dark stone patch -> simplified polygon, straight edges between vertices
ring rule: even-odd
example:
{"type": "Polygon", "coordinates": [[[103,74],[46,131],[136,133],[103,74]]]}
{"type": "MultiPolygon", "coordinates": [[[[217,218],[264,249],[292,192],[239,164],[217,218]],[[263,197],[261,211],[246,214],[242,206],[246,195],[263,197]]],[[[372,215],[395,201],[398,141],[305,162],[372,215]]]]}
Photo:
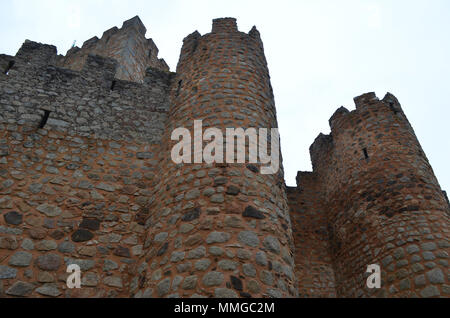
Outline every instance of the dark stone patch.
{"type": "Polygon", "coordinates": [[[79,229],[73,233],[71,237],[73,242],[83,242],[90,241],[94,236],[94,234],[87,230],[83,229],[79,229]]]}
{"type": "Polygon", "coordinates": [[[240,296],[243,298],[252,298],[252,295],[248,293],[244,292],[240,292],[240,296]]]}
{"type": "Polygon", "coordinates": [[[167,241],[166,243],[164,243],[162,247],[161,247],[157,253],[157,256],[161,256],[165,254],[167,252],[169,244],[167,241]]]}
{"type": "Polygon", "coordinates": [[[201,213],[201,212],[200,208],[195,208],[191,210],[182,216],[182,221],[186,222],[190,222],[194,220],[199,218],[201,213]]]}
{"type": "Polygon", "coordinates": [[[147,152],[139,152],[141,153],[137,153],[137,159],[141,159],[141,160],[145,159],[149,159],[153,158],[153,153],[147,152]]]}
{"type": "Polygon", "coordinates": [[[256,166],[252,164],[248,164],[247,166],[247,170],[248,169],[253,172],[255,173],[259,173],[259,168],[256,166]]]}
{"type": "Polygon", "coordinates": [[[61,231],[59,230],[57,230],[55,231],[50,234],[50,237],[56,240],[62,240],[60,239],[64,238],[65,234],[61,231]]]}
{"type": "Polygon", "coordinates": [[[75,164],[71,163],[73,164],[68,164],[66,167],[66,169],[71,170],[77,170],[79,167],[79,165],[75,164]]]}
{"type": "Polygon", "coordinates": [[[93,230],[91,231],[96,231],[100,229],[100,221],[92,219],[88,219],[84,218],[80,225],[80,228],[84,229],[93,230]]]}
{"type": "Polygon", "coordinates": [[[237,187],[232,185],[228,187],[226,193],[228,195],[233,195],[235,196],[239,194],[240,193],[240,189],[237,187]]]}
{"type": "Polygon", "coordinates": [[[20,225],[23,221],[23,215],[15,211],[13,211],[5,214],[4,215],[5,222],[12,225],[20,225]]]}
{"type": "Polygon", "coordinates": [[[214,185],[215,187],[219,186],[224,185],[228,182],[228,179],[225,177],[223,177],[219,176],[221,177],[216,177],[214,181],[214,185]]]}
{"type": "Polygon", "coordinates": [[[243,214],[244,217],[246,217],[258,219],[264,219],[266,218],[262,212],[251,206],[248,206],[245,210],[243,214]]]}
{"type": "Polygon", "coordinates": [[[239,291],[243,291],[243,285],[242,280],[234,276],[231,276],[230,279],[232,285],[234,289],[238,290],[239,291]]]}
{"type": "Polygon", "coordinates": [[[129,249],[124,247],[119,246],[114,250],[113,254],[117,256],[128,258],[130,258],[130,253],[129,249]]]}

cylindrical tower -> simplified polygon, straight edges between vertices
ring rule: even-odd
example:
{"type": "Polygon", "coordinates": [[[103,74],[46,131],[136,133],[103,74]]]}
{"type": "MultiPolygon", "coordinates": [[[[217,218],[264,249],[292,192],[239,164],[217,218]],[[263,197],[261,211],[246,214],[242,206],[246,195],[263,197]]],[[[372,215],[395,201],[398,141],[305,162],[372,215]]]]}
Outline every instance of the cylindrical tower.
{"type": "Polygon", "coordinates": [[[356,110],[351,112],[341,107],[330,120],[331,136],[319,138],[311,149],[313,165],[321,180],[324,201],[328,209],[328,220],[331,246],[334,263],[338,297],[423,297],[448,296],[449,225],[449,207],[431,167],[397,99],[390,93],[381,101],[372,92],[355,98],[356,110]],[[381,266],[381,289],[369,289],[366,284],[368,276],[367,267],[372,264],[381,266]]]}
{"type": "MultiPolygon", "coordinates": [[[[292,236],[282,169],[277,174],[261,175],[259,164],[211,163],[176,164],[171,158],[172,147],[179,141],[171,141],[171,133],[178,128],[187,128],[194,138],[194,120],[202,120],[203,129],[216,127],[226,135],[226,128],[268,128],[277,128],[276,113],[268,69],[259,32],[254,28],[247,34],[238,31],[235,18],[214,19],[212,32],[203,36],[196,32],[185,38],[172,88],[172,106],[165,139],[160,154],[161,172],[147,223],[148,234],[145,246],[146,254],[139,267],[141,288],[136,297],[288,297],[297,295],[293,266],[292,236]]],[[[200,151],[192,146],[192,158],[200,151]]]]}

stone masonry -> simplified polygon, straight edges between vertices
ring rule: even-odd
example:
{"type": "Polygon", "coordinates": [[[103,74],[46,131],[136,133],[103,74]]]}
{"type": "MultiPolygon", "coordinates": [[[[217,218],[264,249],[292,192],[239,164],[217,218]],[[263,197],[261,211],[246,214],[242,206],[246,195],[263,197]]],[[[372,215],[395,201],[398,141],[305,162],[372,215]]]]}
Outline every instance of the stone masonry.
{"type": "Polygon", "coordinates": [[[137,16],[105,32],[100,40],[95,37],[59,56],[55,47],[26,40],[16,56],[0,55],[0,297],[227,297],[449,297],[450,206],[397,99],[389,93],[380,101],[372,92],[355,98],[356,110],[339,109],[330,119],[331,134],[319,136],[310,148],[314,172],[298,172],[297,187],[285,187],[283,167],[274,175],[260,174],[260,164],[217,163],[176,164],[171,160],[172,130],[182,126],[193,132],[194,120],[203,120],[203,128],[278,128],[275,103],[260,34],[255,27],[248,33],[239,32],[234,18],[214,19],[212,32],[204,35],[194,32],[185,38],[176,72],[172,74],[153,41],[145,37],[146,29],[137,16]],[[367,266],[371,264],[380,264],[382,281],[381,289],[367,289],[367,266]],[[69,289],[66,283],[70,263],[81,267],[82,289],[69,289]]]}

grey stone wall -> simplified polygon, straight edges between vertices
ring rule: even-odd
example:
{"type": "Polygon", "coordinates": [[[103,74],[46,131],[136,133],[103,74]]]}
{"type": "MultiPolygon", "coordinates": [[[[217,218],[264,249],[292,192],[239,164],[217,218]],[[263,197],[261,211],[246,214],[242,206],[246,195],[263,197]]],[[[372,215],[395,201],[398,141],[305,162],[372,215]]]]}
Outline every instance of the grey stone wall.
{"type": "Polygon", "coordinates": [[[96,138],[153,143],[159,142],[165,126],[169,104],[167,96],[171,73],[154,69],[147,69],[143,84],[115,79],[115,74],[118,66],[115,60],[89,54],[83,69],[79,72],[55,66],[56,56],[56,47],[27,41],[15,56],[0,55],[0,123],[10,125],[28,125],[38,129],[46,110],[50,112],[46,127],[73,135],[96,138]],[[15,65],[5,74],[12,61],[15,65]]]}

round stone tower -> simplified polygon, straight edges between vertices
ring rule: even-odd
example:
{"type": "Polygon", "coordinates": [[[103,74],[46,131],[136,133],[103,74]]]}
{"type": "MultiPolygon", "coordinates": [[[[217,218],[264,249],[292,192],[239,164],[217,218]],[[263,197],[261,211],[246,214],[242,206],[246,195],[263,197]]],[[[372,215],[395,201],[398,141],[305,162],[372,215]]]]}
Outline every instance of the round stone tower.
{"type": "MultiPolygon", "coordinates": [[[[286,197],[282,166],[276,174],[261,174],[262,165],[258,163],[232,163],[218,160],[208,164],[201,160],[202,148],[194,145],[194,120],[202,121],[203,133],[206,128],[218,128],[226,139],[226,128],[268,128],[270,138],[270,128],[277,128],[275,105],[267,65],[259,32],[254,28],[247,34],[238,31],[235,18],[214,19],[212,32],[203,36],[195,32],[184,39],[180,60],[173,80],[171,96],[172,102],[166,134],[160,154],[160,174],[147,222],[148,233],[145,246],[146,254],[139,267],[141,287],[136,297],[288,297],[297,295],[293,266],[292,233],[286,197]],[[171,157],[172,149],[180,140],[171,140],[172,132],[178,128],[186,128],[190,133],[193,142],[188,146],[192,151],[192,163],[176,164],[171,157]]],[[[246,150],[251,146],[251,142],[246,142],[246,150]]]]}
{"type": "Polygon", "coordinates": [[[450,251],[449,236],[449,206],[427,159],[397,99],[390,93],[381,101],[372,92],[355,98],[356,110],[350,112],[344,108],[339,109],[330,120],[331,136],[321,135],[311,147],[313,166],[322,183],[322,195],[328,210],[328,220],[332,255],[334,259],[337,297],[433,297],[448,295],[448,256],[450,251]],[[373,263],[381,267],[381,289],[369,289],[366,283],[368,276],[367,267],[373,263]]]}

